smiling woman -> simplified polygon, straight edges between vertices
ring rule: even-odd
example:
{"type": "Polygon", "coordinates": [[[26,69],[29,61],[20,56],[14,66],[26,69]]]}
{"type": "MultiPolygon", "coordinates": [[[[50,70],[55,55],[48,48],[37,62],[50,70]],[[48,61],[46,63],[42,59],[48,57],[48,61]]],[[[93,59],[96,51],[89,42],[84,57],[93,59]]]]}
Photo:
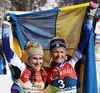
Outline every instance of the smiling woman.
{"type": "Polygon", "coordinates": [[[52,60],[57,63],[59,64],[60,63],[66,58],[66,53],[65,49],[64,49],[61,47],[57,48],[55,48],[51,53],[52,60]]]}
{"type": "Polygon", "coordinates": [[[27,51],[27,57],[28,61],[27,59],[27,64],[33,68],[35,70],[40,70],[42,65],[43,65],[43,51],[41,45],[39,43],[35,43],[31,41],[29,41],[26,46],[26,51],[27,49],[26,53],[27,51]]]}
{"type": "Polygon", "coordinates": [[[29,63],[34,70],[40,70],[42,66],[43,62],[43,56],[41,55],[34,55],[30,57],[29,58],[29,63]]]}
{"type": "Polygon", "coordinates": [[[2,36],[3,46],[3,50],[7,60],[11,66],[12,69],[14,73],[14,79],[16,83],[14,84],[13,85],[11,89],[11,93],[23,93],[23,92],[27,93],[31,92],[29,93],[43,93],[44,87],[45,89],[46,77],[46,72],[42,66],[43,64],[43,52],[42,48],[40,44],[36,42],[35,43],[31,41],[28,41],[26,45],[26,49],[27,59],[26,57],[27,61],[25,63],[21,61],[17,55],[11,50],[9,42],[9,30],[8,25],[6,22],[4,23],[3,24],[2,36]]]}
{"type": "Polygon", "coordinates": [[[77,73],[74,68],[77,61],[74,60],[78,58],[77,57],[78,55],[80,59],[82,57],[78,54],[81,54],[77,52],[79,51],[75,51],[74,56],[74,58],[70,60],[68,61],[70,62],[66,62],[66,53],[67,51],[65,41],[64,39],[56,39],[58,38],[51,40],[50,45],[50,52],[52,60],[51,65],[51,67],[46,71],[48,72],[47,79],[50,84],[50,88],[51,86],[52,93],[76,93],[78,92],[76,92],[78,88],[79,90],[79,81],[77,77],[77,73]]]}
{"type": "MultiPolygon", "coordinates": [[[[90,79],[90,77],[92,81],[92,77],[89,76],[93,76],[89,74],[89,73],[91,69],[89,68],[91,67],[90,62],[92,62],[92,66],[93,64],[94,63],[90,60],[94,55],[94,53],[90,51],[90,49],[87,50],[92,53],[93,53],[91,57],[89,56],[85,57],[85,60],[89,60],[85,62],[86,66],[85,64],[86,67],[84,71],[85,72],[84,74],[87,75],[85,78],[85,80],[84,78],[85,84],[82,80],[82,86],[81,86],[80,69],[80,64],[82,60],[81,60],[84,54],[85,54],[89,53],[85,51],[87,48],[88,43],[90,38],[90,33],[92,36],[93,23],[93,19],[98,6],[98,5],[92,2],[90,2],[90,6],[87,9],[86,21],[82,30],[83,30],[81,34],[82,37],[81,36],[80,42],[78,42],[77,48],[75,50],[70,60],[66,61],[67,50],[65,40],[66,40],[67,43],[67,40],[71,41],[68,39],[63,40],[65,39],[54,38],[50,43],[50,52],[52,60],[51,65],[51,66],[47,71],[47,79],[50,85],[52,93],[80,93],[80,92],[84,93],[88,92],[89,93],[92,91],[93,93],[93,91],[97,93],[96,85],[95,88],[96,89],[92,90],[90,89],[90,85],[94,85],[97,83],[93,83],[94,81],[91,82],[90,79]],[[81,88],[84,86],[84,87],[81,92],[81,88]],[[88,75],[87,74],[87,70],[88,71],[88,75]],[[90,67],[88,67],[89,65],[90,65],[90,67]],[[86,78],[87,76],[89,78],[86,78]],[[85,36],[85,39],[82,38],[84,38],[85,36]],[[91,58],[88,58],[89,57],[91,58]]],[[[73,36],[71,37],[75,36],[71,34],[73,36]]],[[[66,31],[67,33],[67,28],[66,31]]],[[[75,39],[77,36],[76,34],[76,36],[75,39]]],[[[92,39],[91,41],[93,42],[92,39]]],[[[92,47],[91,50],[93,49],[92,47]]],[[[64,38],[63,36],[62,38],[64,38]]],[[[74,43],[73,41],[72,43],[74,43]]],[[[81,73],[82,74],[84,73],[81,73]]]]}

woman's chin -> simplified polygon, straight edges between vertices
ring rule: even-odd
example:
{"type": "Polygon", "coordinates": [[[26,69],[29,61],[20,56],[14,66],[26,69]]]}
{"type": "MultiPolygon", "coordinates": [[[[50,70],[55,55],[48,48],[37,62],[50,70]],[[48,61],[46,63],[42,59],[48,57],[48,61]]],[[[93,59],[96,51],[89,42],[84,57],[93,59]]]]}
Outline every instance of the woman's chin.
{"type": "Polygon", "coordinates": [[[37,67],[33,69],[37,70],[35,71],[40,70],[41,67],[37,67]]]}

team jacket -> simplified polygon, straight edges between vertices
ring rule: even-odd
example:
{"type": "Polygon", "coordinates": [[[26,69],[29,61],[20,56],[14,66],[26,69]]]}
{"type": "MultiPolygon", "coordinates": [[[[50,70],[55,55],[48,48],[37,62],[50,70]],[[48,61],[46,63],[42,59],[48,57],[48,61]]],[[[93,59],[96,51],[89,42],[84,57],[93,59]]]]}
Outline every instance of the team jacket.
{"type": "MultiPolygon", "coordinates": [[[[74,54],[70,61],[68,62],[67,62],[64,60],[61,64],[57,64],[54,62],[51,63],[52,65],[53,66],[46,71],[48,72],[47,79],[50,85],[52,92],[53,93],[80,93],[80,77],[75,68],[76,64],[77,64],[78,60],[82,58],[82,56],[81,52],[77,49],[74,54]],[[60,74],[58,78],[58,73],[60,74]]],[[[85,31],[91,31],[92,26],[92,22],[87,21],[87,24],[85,26],[85,31]]]]}
{"type": "MultiPolygon", "coordinates": [[[[78,75],[74,68],[75,64],[74,60],[70,60],[69,62],[65,62],[65,60],[60,64],[58,65],[53,62],[52,61],[53,66],[47,70],[48,74],[47,75],[47,79],[50,85],[51,89],[53,93],[79,93],[77,92],[76,92],[78,88],[78,91],[80,86],[80,82],[79,78],[77,78],[78,75]],[[60,76],[58,78],[58,74],[59,72],[60,76]]],[[[80,53],[79,60],[81,58],[81,54],[80,53]]]]}
{"type": "Polygon", "coordinates": [[[9,29],[7,28],[3,28],[2,35],[3,46],[3,50],[7,60],[13,69],[15,75],[14,76],[14,77],[17,82],[17,83],[21,88],[24,93],[42,93],[43,90],[45,86],[45,81],[43,81],[41,76],[41,72],[40,70],[36,72],[36,83],[34,84],[31,83],[29,79],[29,77],[31,73],[32,68],[27,66],[26,65],[26,64],[22,62],[16,54],[11,50],[9,42],[9,29]]]}

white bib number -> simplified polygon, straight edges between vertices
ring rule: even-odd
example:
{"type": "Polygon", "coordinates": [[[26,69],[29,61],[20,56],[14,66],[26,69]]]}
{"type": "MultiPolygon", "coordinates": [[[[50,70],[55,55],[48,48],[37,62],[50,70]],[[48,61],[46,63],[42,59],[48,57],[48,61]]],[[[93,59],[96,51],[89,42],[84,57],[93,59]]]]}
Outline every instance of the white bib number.
{"type": "Polygon", "coordinates": [[[65,86],[64,81],[63,80],[59,80],[58,82],[59,86],[59,88],[64,88],[65,86]]]}

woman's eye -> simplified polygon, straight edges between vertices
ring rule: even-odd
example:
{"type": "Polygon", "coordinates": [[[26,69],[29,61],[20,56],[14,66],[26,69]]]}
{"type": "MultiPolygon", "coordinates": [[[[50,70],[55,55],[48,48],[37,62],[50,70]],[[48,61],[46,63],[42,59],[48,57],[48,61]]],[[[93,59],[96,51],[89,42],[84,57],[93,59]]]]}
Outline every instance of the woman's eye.
{"type": "Polygon", "coordinates": [[[38,59],[36,58],[31,58],[34,59],[38,59]]]}
{"type": "Polygon", "coordinates": [[[64,53],[64,51],[61,51],[61,53],[64,53]]]}
{"type": "Polygon", "coordinates": [[[56,51],[54,51],[54,53],[59,53],[56,51]]]}
{"type": "Polygon", "coordinates": [[[39,58],[41,60],[44,58],[39,58]]]}

